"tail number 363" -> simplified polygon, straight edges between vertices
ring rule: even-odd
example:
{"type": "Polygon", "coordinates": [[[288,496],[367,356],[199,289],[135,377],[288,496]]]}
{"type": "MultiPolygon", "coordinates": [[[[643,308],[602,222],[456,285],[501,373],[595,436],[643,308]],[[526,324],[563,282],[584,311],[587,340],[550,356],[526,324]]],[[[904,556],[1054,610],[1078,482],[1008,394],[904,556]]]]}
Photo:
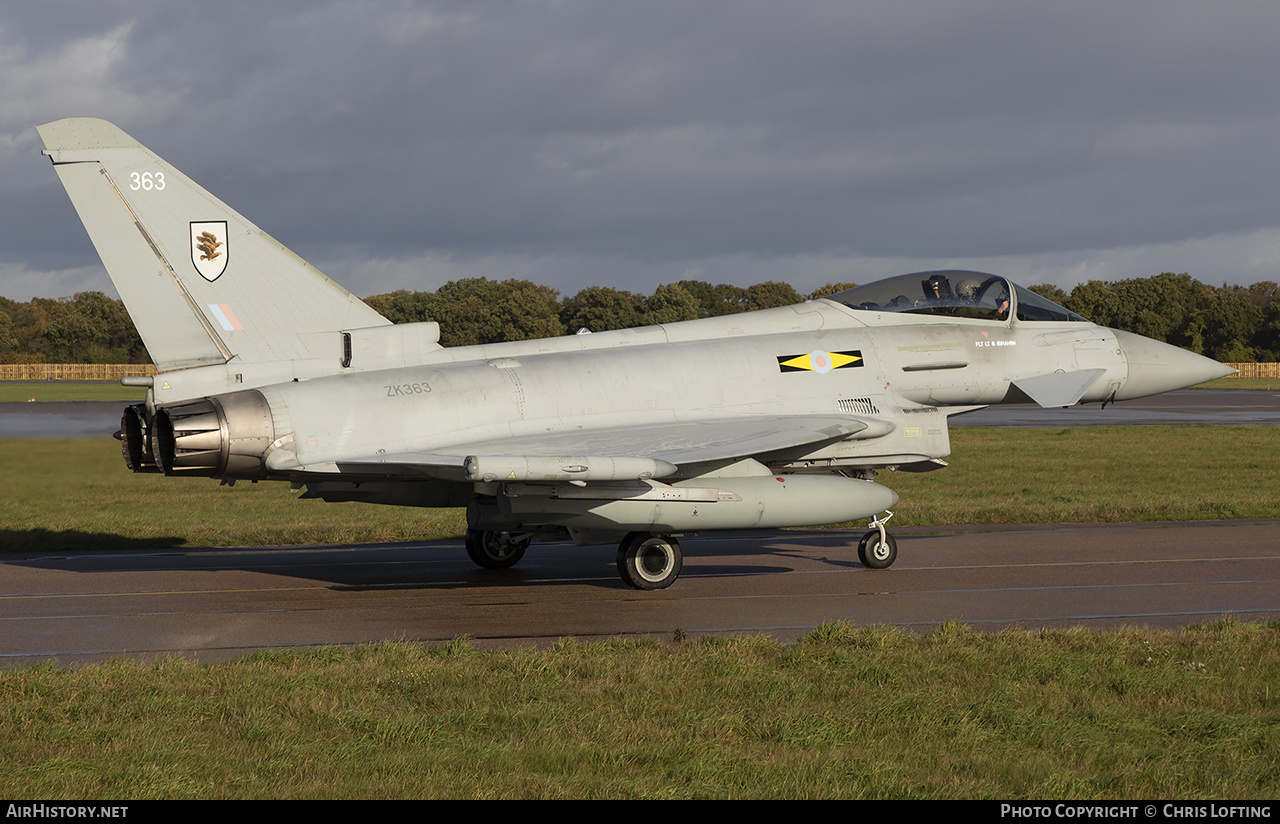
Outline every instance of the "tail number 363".
{"type": "Polygon", "coordinates": [[[134,191],[143,190],[163,190],[165,186],[164,172],[144,172],[146,173],[133,172],[131,175],[132,182],[129,188],[134,191]]]}

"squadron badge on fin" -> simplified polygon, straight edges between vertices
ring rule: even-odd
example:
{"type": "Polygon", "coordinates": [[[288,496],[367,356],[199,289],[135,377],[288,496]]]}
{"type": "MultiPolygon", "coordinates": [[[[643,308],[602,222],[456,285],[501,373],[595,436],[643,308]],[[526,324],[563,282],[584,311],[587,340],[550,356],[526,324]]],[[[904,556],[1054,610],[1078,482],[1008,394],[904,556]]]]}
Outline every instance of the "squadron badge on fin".
{"type": "Polygon", "coordinates": [[[199,274],[209,282],[215,281],[226,270],[228,258],[227,235],[227,221],[192,222],[190,224],[191,246],[191,259],[199,274]]]}

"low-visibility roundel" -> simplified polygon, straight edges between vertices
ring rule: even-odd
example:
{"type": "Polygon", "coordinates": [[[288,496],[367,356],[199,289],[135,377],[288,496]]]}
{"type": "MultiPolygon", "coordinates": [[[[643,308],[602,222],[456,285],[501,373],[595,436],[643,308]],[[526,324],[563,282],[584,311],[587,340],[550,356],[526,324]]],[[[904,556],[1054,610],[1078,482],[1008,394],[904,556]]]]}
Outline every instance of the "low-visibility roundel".
{"type": "Polygon", "coordinates": [[[777,356],[780,372],[810,371],[824,374],[836,369],[859,367],[863,366],[863,360],[860,350],[855,350],[840,352],[830,352],[822,350],[815,350],[807,354],[797,355],[777,356]]]}

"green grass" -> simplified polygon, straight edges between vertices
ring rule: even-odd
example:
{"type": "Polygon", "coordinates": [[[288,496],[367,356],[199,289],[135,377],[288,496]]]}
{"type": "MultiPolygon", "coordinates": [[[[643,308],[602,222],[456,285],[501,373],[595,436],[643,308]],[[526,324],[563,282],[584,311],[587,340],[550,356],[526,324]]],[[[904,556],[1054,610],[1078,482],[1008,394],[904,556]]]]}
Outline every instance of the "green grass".
{"type": "Polygon", "coordinates": [[[1280,428],[1272,426],[1193,426],[1084,427],[1056,429],[964,428],[951,430],[952,452],[949,468],[925,474],[882,473],[877,480],[900,494],[899,524],[1110,522],[1280,517],[1280,428]]]}
{"type": "Polygon", "coordinates": [[[1190,388],[1199,389],[1250,390],[1271,390],[1280,391],[1280,378],[1223,378],[1197,385],[1190,388]]]}
{"type": "Polygon", "coordinates": [[[118,442],[107,439],[0,439],[0,465],[29,467],[31,471],[0,473],[0,547],[11,550],[115,549],[172,546],[230,546],[358,543],[424,540],[461,535],[465,522],[463,511],[392,507],[302,500],[283,482],[239,482],[231,487],[211,478],[170,478],[157,474],[133,474],[125,467],[118,442]]]}
{"type": "Polygon", "coordinates": [[[146,389],[142,387],[126,387],[115,381],[0,381],[0,402],[59,402],[92,401],[139,403],[144,400],[146,389]]]}
{"type": "Polygon", "coordinates": [[[232,663],[199,666],[172,659],[145,664],[120,661],[68,670],[48,666],[0,671],[0,794],[12,798],[69,799],[228,798],[719,798],[1274,799],[1280,781],[1280,626],[1226,622],[1178,631],[1136,630],[1102,633],[1079,630],[980,634],[951,623],[927,635],[830,623],[789,646],[762,637],[580,644],[566,638],[547,650],[476,651],[464,639],[431,648],[405,643],[258,654],[232,663]]]}
{"type": "MultiPolygon", "coordinates": [[[[1106,522],[1280,517],[1280,427],[1154,426],[1057,429],[961,428],[952,431],[951,467],[931,473],[882,473],[877,480],[902,496],[892,525],[927,524],[1106,522]]],[[[214,479],[136,475],[126,470],[115,440],[0,440],[0,465],[26,469],[0,473],[0,548],[25,551],[182,546],[232,546],[358,543],[456,538],[465,527],[462,511],[393,507],[301,500],[279,481],[222,486],[214,479]]]]}

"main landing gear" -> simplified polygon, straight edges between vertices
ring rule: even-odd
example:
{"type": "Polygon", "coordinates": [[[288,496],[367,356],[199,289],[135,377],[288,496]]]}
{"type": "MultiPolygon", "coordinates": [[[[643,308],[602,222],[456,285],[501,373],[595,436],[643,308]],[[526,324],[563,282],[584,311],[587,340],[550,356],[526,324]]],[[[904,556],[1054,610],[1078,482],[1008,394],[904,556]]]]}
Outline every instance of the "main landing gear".
{"type": "MultiPolygon", "coordinates": [[[[644,532],[630,532],[620,543],[617,554],[617,568],[624,582],[634,588],[644,590],[657,590],[669,587],[678,577],[682,568],[682,552],[678,541],[673,537],[656,535],[644,532]]],[[[532,535],[502,531],[467,529],[464,542],[468,555],[478,566],[489,569],[500,569],[512,567],[520,561],[531,542],[532,535]]]]}
{"type": "MultiPolygon", "coordinates": [[[[667,588],[677,579],[682,569],[683,554],[679,543],[674,537],[643,532],[630,532],[620,543],[617,551],[616,566],[623,581],[633,588],[643,590],[658,590],[667,588]]],[[[498,531],[468,529],[465,535],[465,547],[470,558],[479,566],[490,569],[510,568],[520,561],[531,542],[532,535],[498,531]]],[[[886,569],[895,562],[897,555],[896,540],[883,528],[887,518],[872,520],[872,529],[863,536],[858,547],[858,556],[861,563],[871,569],[886,569]]]]}
{"type": "Polygon", "coordinates": [[[893,516],[891,511],[883,520],[876,518],[869,525],[874,528],[863,536],[858,547],[858,554],[860,562],[865,566],[871,569],[886,569],[893,564],[897,556],[897,547],[895,539],[885,531],[884,523],[893,516]]]}
{"type": "Polygon", "coordinates": [[[521,559],[531,542],[531,535],[518,535],[505,531],[492,531],[468,529],[464,537],[464,542],[468,555],[478,566],[489,569],[500,569],[512,567],[521,559]]]}
{"type": "Polygon", "coordinates": [[[678,541],[673,537],[655,535],[643,532],[631,532],[621,541],[617,554],[617,568],[623,580],[631,587],[643,590],[654,590],[663,589],[671,585],[679,575],[682,567],[682,553],[678,541]]]}

